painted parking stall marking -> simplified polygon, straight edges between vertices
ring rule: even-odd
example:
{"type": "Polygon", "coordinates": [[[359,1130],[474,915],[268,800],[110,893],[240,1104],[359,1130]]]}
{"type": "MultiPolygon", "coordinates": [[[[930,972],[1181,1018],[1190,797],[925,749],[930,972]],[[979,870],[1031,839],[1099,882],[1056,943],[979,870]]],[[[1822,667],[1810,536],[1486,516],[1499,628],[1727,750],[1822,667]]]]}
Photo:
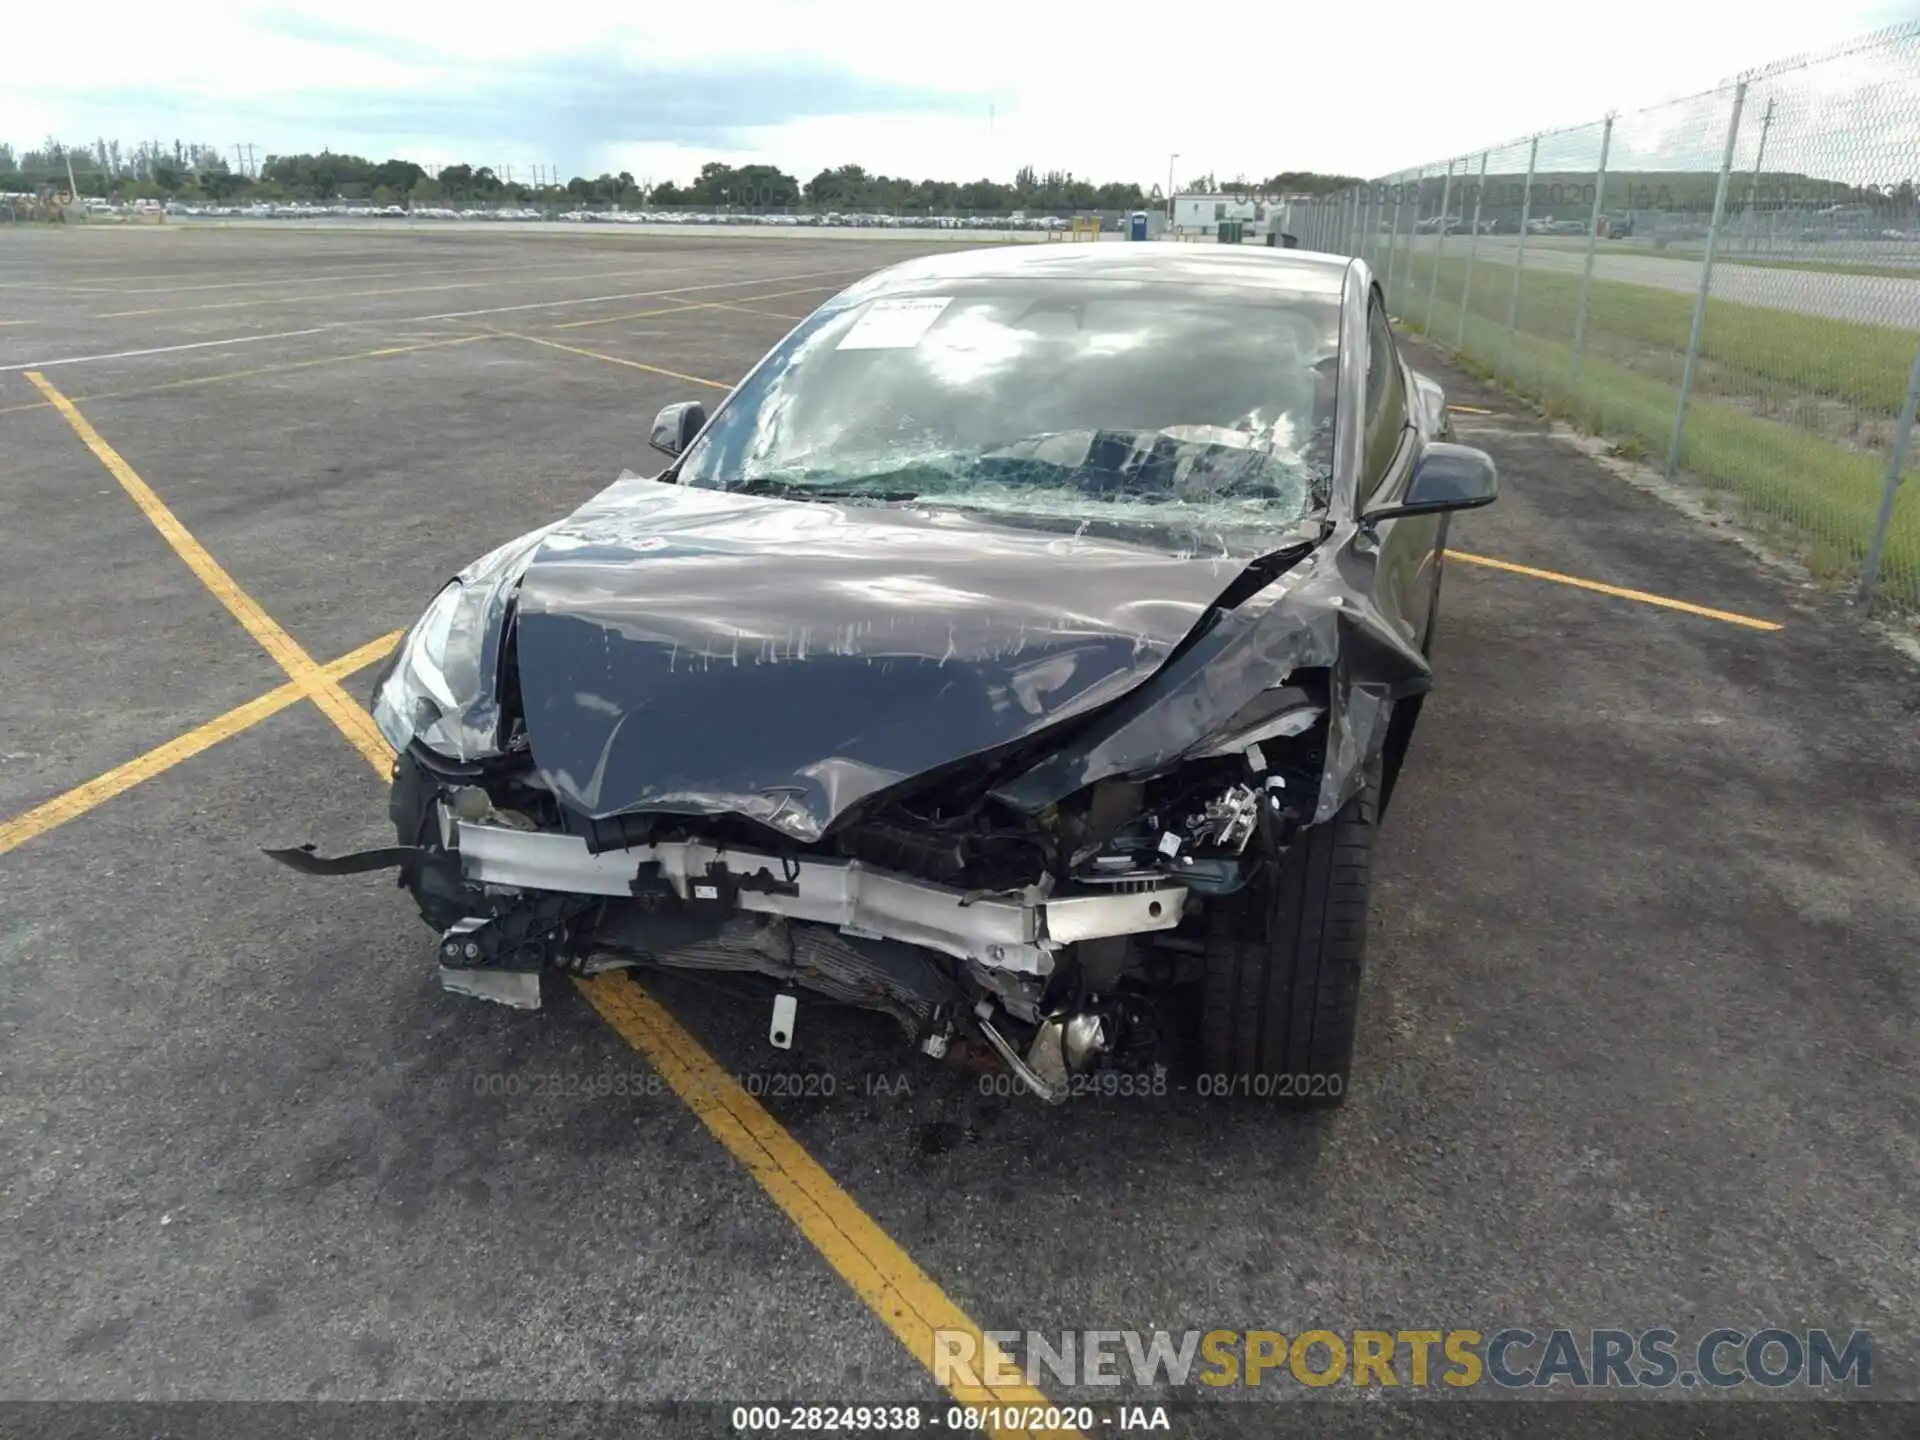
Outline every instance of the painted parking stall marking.
{"type": "MultiPolygon", "coordinates": [[[[1047,1407],[1046,1397],[1029,1383],[984,1384],[974,1374],[942,1375],[935,1365],[956,1335],[972,1340],[986,1374],[1006,1367],[1008,1359],[815,1160],[666,1010],[623,972],[609,972],[576,982],[595,1008],[620,1035],[642,1053],[721,1144],[740,1161],[857,1295],[963,1405],[1047,1407]]],[[[993,1428],[996,1435],[1027,1434],[1029,1430],[993,1428]]],[[[1079,1434],[1067,1428],[1047,1431],[1062,1438],[1079,1434]]]]}
{"type": "MultiPolygon", "coordinates": [[[[924,1366],[933,1368],[935,1332],[980,1336],[984,1355],[1000,1358],[984,1333],[838,1185],[789,1133],[730,1077],[683,1027],[626,975],[607,975],[579,982],[582,992],[617,1033],[650,1061],[720,1143],[740,1161],[834,1269],[924,1366]]],[[[94,792],[73,794],[23,817],[8,849],[292,702],[287,690],[316,703],[386,782],[396,757],[367,712],[343,692],[330,667],[321,667],[235,582],[128,463],[43,375],[28,372],[32,381],[206,586],[289,675],[291,683],[197,730],[156,758],[147,757],[99,779],[94,792]]],[[[1048,1409],[1045,1395],[1025,1384],[950,1386],[954,1399],[999,1414],[1048,1409]]],[[[1024,1425],[988,1424],[991,1434],[1008,1437],[1040,1433],[1024,1425]]],[[[1073,1438],[1074,1429],[1050,1427],[1044,1434],[1073,1438]]],[[[396,636],[373,642],[390,650],[396,636]]]]}
{"type": "Polygon", "coordinates": [[[1690,614],[1760,631],[1775,632],[1784,628],[1781,623],[1699,605],[1685,601],[1484,556],[1449,549],[1445,553],[1447,558],[1470,564],[1690,614]]]}
{"type": "Polygon", "coordinates": [[[395,754],[368,714],[352,700],[332,677],[236,583],[115,449],[102,438],[77,408],[37,371],[26,376],[45,395],[186,564],[302,690],[330,718],[381,777],[388,776],[395,754]]]}
{"type": "MultiPolygon", "coordinates": [[[[5,822],[0,822],[0,855],[74,819],[217,744],[244,731],[306,698],[307,691],[291,680],[103,774],[5,822]]],[[[339,681],[386,657],[404,633],[396,629],[322,667],[324,674],[339,681]]]]}

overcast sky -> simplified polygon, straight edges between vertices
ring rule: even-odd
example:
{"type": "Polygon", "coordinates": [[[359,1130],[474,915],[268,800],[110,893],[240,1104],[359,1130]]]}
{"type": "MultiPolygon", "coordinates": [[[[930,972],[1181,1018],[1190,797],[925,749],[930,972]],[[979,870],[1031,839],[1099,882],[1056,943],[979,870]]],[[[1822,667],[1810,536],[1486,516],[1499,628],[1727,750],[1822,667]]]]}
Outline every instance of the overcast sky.
{"type": "Polygon", "coordinates": [[[1223,179],[1296,168],[1376,175],[1538,129],[1702,91],[1743,70],[1920,15],[1920,0],[1613,0],[1605,6],[1509,0],[1408,4],[1089,5],[1013,0],[903,6],[895,0],[726,0],[718,5],[642,6],[611,0],[557,0],[493,11],[465,0],[349,0],[268,5],[110,2],[85,19],[54,5],[14,6],[3,39],[8,82],[0,88],[0,138],[30,147],[46,136],[253,143],[259,156],[324,148],[438,164],[556,165],[563,175],[625,169],[652,181],[689,178],[705,160],[772,162],[805,179],[824,166],[850,162],[915,178],[1009,178],[1022,163],[1093,178],[1164,184],[1173,151],[1182,176],[1209,169],[1223,179]]]}

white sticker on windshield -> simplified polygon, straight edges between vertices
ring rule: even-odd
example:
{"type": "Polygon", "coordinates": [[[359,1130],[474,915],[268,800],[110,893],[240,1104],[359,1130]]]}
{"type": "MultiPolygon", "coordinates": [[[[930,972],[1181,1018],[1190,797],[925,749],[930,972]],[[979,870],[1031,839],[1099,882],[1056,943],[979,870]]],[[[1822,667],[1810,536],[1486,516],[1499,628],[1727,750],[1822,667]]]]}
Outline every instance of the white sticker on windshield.
{"type": "Polygon", "coordinates": [[[875,300],[839,343],[837,349],[911,348],[918,343],[952,301],[952,297],[914,297],[875,300]]]}

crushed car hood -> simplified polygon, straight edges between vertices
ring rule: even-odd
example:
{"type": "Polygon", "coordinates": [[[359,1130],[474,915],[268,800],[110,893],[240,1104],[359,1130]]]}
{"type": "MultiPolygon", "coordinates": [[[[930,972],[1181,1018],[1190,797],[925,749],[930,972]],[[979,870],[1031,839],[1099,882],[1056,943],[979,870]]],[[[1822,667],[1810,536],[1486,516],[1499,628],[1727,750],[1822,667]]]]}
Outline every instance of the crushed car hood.
{"type": "Polygon", "coordinates": [[[1243,539],[1211,550],[1093,536],[983,512],[770,498],[626,477],[547,534],[529,560],[518,594],[517,663],[531,754],[546,783],[571,807],[597,820],[642,810],[743,814],[801,840],[814,840],[860,799],[919,774],[1026,737],[1123,696],[1153,675],[1260,548],[1243,539]]]}

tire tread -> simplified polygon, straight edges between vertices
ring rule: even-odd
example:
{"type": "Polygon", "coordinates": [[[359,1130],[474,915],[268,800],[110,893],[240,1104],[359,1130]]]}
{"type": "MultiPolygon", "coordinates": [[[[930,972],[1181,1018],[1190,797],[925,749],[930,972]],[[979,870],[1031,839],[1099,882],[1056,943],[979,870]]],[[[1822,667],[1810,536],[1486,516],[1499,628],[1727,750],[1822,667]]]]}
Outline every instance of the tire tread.
{"type": "MultiPolygon", "coordinates": [[[[1379,789],[1375,780],[1327,823],[1304,830],[1284,857],[1273,889],[1248,897],[1251,903],[1216,906],[1209,918],[1207,962],[1201,1000],[1202,1063],[1210,1071],[1235,1076],[1340,1075],[1343,1095],[1353,1049],[1364,958],[1373,837],[1378,818],[1379,789]]],[[[1338,1097],[1308,1096],[1299,1102],[1310,1105],[1338,1104],[1338,1097]]]]}

